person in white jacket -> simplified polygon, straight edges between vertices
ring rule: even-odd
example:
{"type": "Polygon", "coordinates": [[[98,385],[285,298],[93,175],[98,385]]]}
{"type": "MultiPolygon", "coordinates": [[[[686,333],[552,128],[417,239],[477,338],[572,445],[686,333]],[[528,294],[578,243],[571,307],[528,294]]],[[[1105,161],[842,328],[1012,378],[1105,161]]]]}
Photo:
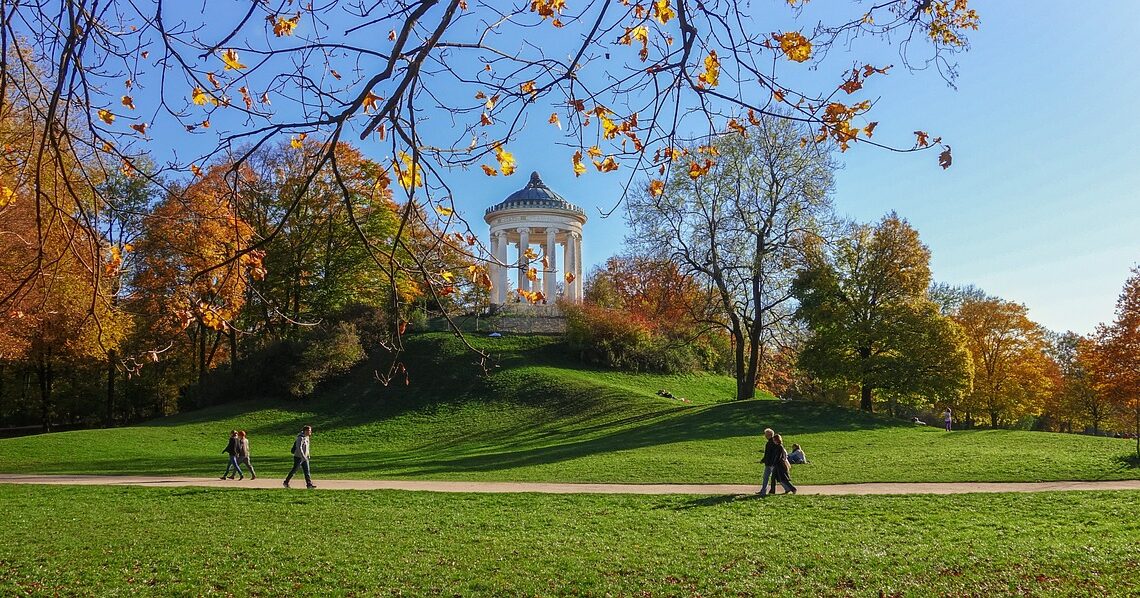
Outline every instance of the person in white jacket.
{"type": "Polygon", "coordinates": [[[302,427],[301,431],[296,438],[292,448],[294,459],[293,467],[283,482],[284,487],[289,488],[289,483],[299,467],[303,470],[307,488],[312,489],[317,488],[311,481],[309,460],[310,458],[310,438],[312,434],[312,427],[308,425],[302,427]]]}

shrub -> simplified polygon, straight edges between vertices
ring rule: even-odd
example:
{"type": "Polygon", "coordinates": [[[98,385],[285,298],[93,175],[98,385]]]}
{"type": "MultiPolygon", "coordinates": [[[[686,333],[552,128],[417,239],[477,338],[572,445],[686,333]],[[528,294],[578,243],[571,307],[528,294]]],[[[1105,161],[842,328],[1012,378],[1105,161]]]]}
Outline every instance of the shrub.
{"type": "Polygon", "coordinates": [[[299,358],[290,371],[288,389],[289,394],[294,397],[305,397],[312,393],[322,381],[345,373],[365,358],[365,353],[356,329],[352,323],[342,322],[328,330],[317,330],[309,336],[300,351],[299,358]]]}
{"type": "Polygon", "coordinates": [[[691,342],[654,333],[649,325],[637,316],[623,310],[607,308],[589,304],[562,306],[567,318],[567,343],[583,362],[619,369],[668,373],[679,373],[713,368],[720,359],[715,347],[705,342],[691,342]]]}

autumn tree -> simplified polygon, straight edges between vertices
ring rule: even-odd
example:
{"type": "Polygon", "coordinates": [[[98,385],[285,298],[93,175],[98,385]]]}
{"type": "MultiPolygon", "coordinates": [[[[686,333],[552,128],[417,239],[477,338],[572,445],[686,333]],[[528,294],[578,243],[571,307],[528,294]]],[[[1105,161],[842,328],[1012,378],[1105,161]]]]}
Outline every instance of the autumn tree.
{"type": "MultiPolygon", "coordinates": [[[[470,167],[492,176],[511,176],[518,166],[512,152],[522,132],[545,129],[561,147],[565,166],[579,175],[591,169],[671,180],[673,171],[704,173],[708,156],[680,156],[673,149],[698,144],[762,115],[805,123],[810,141],[832,141],[843,150],[856,143],[908,151],[937,148],[939,165],[951,165],[950,146],[907,123],[877,123],[871,87],[892,68],[843,54],[851,40],[859,37],[873,44],[897,44],[903,66],[927,67],[953,77],[953,54],[968,47],[967,35],[980,21],[966,0],[889,0],[875,5],[796,2],[763,6],[726,0],[655,0],[647,4],[588,0],[574,6],[561,0],[385,0],[369,5],[337,0],[318,6],[249,4],[248,10],[156,2],[98,3],[82,0],[63,4],[2,2],[2,95],[46,115],[46,126],[31,138],[33,162],[51,161],[66,153],[103,154],[108,162],[129,165],[143,146],[169,145],[155,161],[168,165],[167,180],[191,176],[222,160],[240,170],[259,146],[286,141],[312,153],[277,224],[261,237],[232,236],[234,248],[221,259],[232,261],[259,249],[283,231],[324,168],[337,165],[339,143],[354,137],[367,143],[367,154],[390,173],[406,224],[418,213],[436,217],[439,236],[472,234],[455,203],[453,171],[470,167]],[[798,82],[797,73],[810,68],[832,75],[816,88],[798,82]],[[52,65],[35,76],[26,76],[37,64],[52,65]]],[[[409,259],[399,264],[430,291],[438,272],[431,260],[409,259]]],[[[71,213],[81,209],[77,192],[54,199],[39,193],[28,198],[42,209],[52,202],[71,213]]],[[[220,263],[203,265],[184,280],[197,283],[229,267],[220,263]]],[[[403,240],[401,227],[394,237],[360,241],[391,253],[403,240]]],[[[479,267],[488,253],[478,244],[463,249],[468,265],[479,267]]],[[[19,293],[0,296],[0,307],[9,308],[19,293]]],[[[352,191],[340,190],[347,208],[352,191]]],[[[489,283],[477,270],[470,278],[489,283]]]]}
{"type": "Polygon", "coordinates": [[[794,290],[799,303],[796,314],[812,332],[800,355],[800,365],[822,380],[859,386],[860,408],[873,412],[876,389],[891,398],[917,396],[926,401],[953,402],[970,387],[972,368],[961,328],[942,314],[926,292],[930,283],[929,250],[921,242],[917,232],[903,219],[892,213],[884,217],[877,225],[852,225],[848,233],[839,237],[832,248],[818,247],[795,279],[794,290]]]}
{"type": "Polygon", "coordinates": [[[972,422],[975,415],[987,415],[992,428],[1012,423],[1022,416],[1040,414],[1045,400],[1053,391],[1050,370],[1054,365],[1047,354],[1047,345],[1044,329],[1028,318],[1027,308],[1023,305],[992,297],[981,299],[970,299],[962,303],[954,318],[964,329],[974,366],[974,389],[964,400],[961,407],[967,422],[972,422]]]}
{"type": "Polygon", "coordinates": [[[832,173],[834,166],[827,145],[801,142],[807,132],[791,121],[764,117],[750,128],[719,137],[711,144],[676,151],[687,154],[694,167],[689,171],[674,171],[669,183],[629,198],[631,233],[628,242],[647,254],[653,252],[678,263],[685,272],[696,277],[713,289],[724,328],[733,340],[737,399],[755,397],[758,372],[766,354],[778,346],[781,327],[791,320],[793,269],[806,245],[817,242],[831,216],[832,173]]]}
{"type": "Polygon", "coordinates": [[[1134,267],[1116,303],[1115,318],[1111,325],[1099,325],[1096,336],[1100,350],[1099,363],[1105,390],[1112,403],[1121,417],[1121,421],[1132,427],[1137,440],[1136,458],[1140,461],[1140,267],[1134,267]]]}
{"type": "Polygon", "coordinates": [[[1099,434],[1102,424],[1111,413],[1109,398],[1103,391],[1100,374],[1103,370],[1099,362],[1098,347],[1094,338],[1067,332],[1055,338],[1050,354],[1058,366],[1061,377],[1055,388],[1054,396],[1047,406],[1049,412],[1064,422],[1076,421],[1091,427],[1094,434],[1099,434]]]}
{"type": "Polygon", "coordinates": [[[227,167],[216,166],[182,191],[169,194],[145,219],[143,236],[138,243],[139,265],[132,285],[139,290],[138,308],[148,313],[165,315],[152,324],[155,338],[175,339],[184,331],[197,358],[193,361],[199,382],[211,366],[224,334],[229,343],[230,358],[236,360],[236,316],[244,305],[249,279],[264,276],[261,252],[241,252],[241,247],[251,242],[252,230],[237,214],[235,196],[248,190],[249,172],[239,172],[238,176],[227,179],[227,167]]]}

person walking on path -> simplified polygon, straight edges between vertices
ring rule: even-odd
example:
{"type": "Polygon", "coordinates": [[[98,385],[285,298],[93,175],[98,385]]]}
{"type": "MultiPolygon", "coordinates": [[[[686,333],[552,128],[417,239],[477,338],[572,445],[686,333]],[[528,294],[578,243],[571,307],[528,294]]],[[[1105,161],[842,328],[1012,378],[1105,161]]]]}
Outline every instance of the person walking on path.
{"type": "Polygon", "coordinates": [[[308,425],[302,427],[301,431],[296,438],[292,448],[294,459],[293,467],[283,482],[284,488],[290,488],[289,483],[299,467],[302,469],[306,482],[307,489],[313,489],[317,487],[311,481],[309,460],[310,456],[310,443],[309,439],[312,434],[312,427],[308,425]]]}
{"type": "Polygon", "coordinates": [[[240,430],[238,433],[239,438],[238,453],[238,465],[245,465],[247,469],[251,472],[251,479],[256,481],[257,477],[255,471],[251,463],[250,458],[249,443],[246,431],[240,430]]]}
{"type": "Polygon", "coordinates": [[[950,432],[952,428],[952,412],[950,407],[947,407],[943,415],[944,419],[945,429],[948,432],[950,432]]]}
{"type": "Polygon", "coordinates": [[[771,428],[767,428],[762,432],[767,440],[761,462],[764,466],[761,486],[759,494],[763,498],[768,492],[769,483],[771,483],[771,492],[774,493],[776,481],[774,474],[775,463],[775,459],[779,449],[773,439],[775,433],[771,428]]]}
{"type": "Polygon", "coordinates": [[[792,483],[790,477],[790,471],[791,467],[788,458],[788,454],[782,443],[782,438],[779,434],[775,434],[772,440],[777,446],[777,453],[775,458],[774,473],[775,479],[783,486],[785,493],[790,493],[794,494],[798,491],[792,483]]]}
{"type": "Polygon", "coordinates": [[[229,454],[229,462],[224,473],[220,479],[234,479],[235,473],[241,476],[239,479],[244,479],[244,475],[239,465],[238,458],[240,448],[239,436],[237,430],[232,430],[228,445],[222,452],[229,454]]]}

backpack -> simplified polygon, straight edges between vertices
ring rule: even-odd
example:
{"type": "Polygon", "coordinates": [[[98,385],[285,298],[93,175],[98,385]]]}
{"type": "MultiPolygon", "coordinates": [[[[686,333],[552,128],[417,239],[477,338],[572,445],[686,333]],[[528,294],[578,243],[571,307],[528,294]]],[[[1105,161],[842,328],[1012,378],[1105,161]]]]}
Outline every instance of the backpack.
{"type": "Polygon", "coordinates": [[[295,455],[296,455],[297,452],[299,447],[299,438],[294,440],[294,442],[291,448],[291,453],[295,455]]]}

